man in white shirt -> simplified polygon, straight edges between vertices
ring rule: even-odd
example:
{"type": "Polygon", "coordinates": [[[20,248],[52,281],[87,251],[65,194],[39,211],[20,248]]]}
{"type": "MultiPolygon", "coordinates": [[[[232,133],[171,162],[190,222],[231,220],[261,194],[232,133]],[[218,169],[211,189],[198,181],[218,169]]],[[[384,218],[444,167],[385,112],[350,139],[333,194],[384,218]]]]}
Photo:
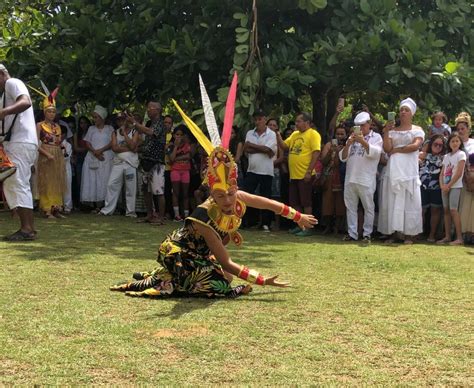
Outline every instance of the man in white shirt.
{"type": "MultiPolygon", "coordinates": [[[[274,173],[273,158],[277,151],[277,140],[274,132],[266,126],[267,117],[262,111],[257,111],[253,116],[256,127],[252,130],[248,131],[246,137],[243,152],[246,153],[249,161],[247,172],[244,181],[244,191],[253,194],[259,189],[259,195],[267,198],[271,197],[272,182],[274,173]]],[[[272,218],[272,213],[268,211],[262,211],[262,227],[264,231],[270,231],[270,226],[272,218]]],[[[246,226],[250,226],[248,216],[244,218],[246,226]]],[[[251,210],[249,216],[251,216],[251,210]]]]}
{"type": "Polygon", "coordinates": [[[5,136],[3,144],[6,153],[17,169],[16,173],[5,180],[3,184],[3,190],[8,204],[11,209],[16,209],[20,219],[21,228],[16,232],[4,238],[8,241],[25,241],[35,239],[36,233],[34,229],[33,206],[33,201],[30,183],[31,169],[34,164],[38,154],[38,141],[34,116],[31,100],[26,86],[21,80],[11,77],[5,66],[0,63],[0,89],[4,92],[0,108],[1,134],[5,136]]]}
{"type": "Polygon", "coordinates": [[[376,179],[377,169],[383,145],[383,140],[381,136],[370,129],[371,123],[370,115],[366,112],[361,112],[355,117],[354,122],[356,126],[360,126],[360,133],[352,133],[346,143],[345,147],[340,151],[339,156],[341,161],[346,163],[346,171],[344,189],[344,199],[346,207],[348,230],[348,235],[343,239],[346,241],[358,241],[358,203],[361,202],[364,210],[363,241],[369,243],[373,229],[375,211],[374,196],[376,185],[376,179]]]}

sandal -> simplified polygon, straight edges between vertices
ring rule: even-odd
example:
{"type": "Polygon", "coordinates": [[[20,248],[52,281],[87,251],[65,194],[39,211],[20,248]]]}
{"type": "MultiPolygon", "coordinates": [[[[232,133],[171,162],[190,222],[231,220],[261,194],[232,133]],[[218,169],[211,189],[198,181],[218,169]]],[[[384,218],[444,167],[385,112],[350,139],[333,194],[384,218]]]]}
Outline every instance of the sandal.
{"type": "Polygon", "coordinates": [[[448,243],[450,244],[448,245],[454,246],[459,245],[463,245],[464,243],[465,242],[461,239],[457,239],[448,243]]]}
{"type": "Polygon", "coordinates": [[[148,221],[151,225],[155,226],[159,226],[164,225],[164,221],[160,219],[156,218],[152,218],[152,219],[148,221]]]}
{"type": "Polygon", "coordinates": [[[29,233],[18,230],[18,231],[8,236],[4,236],[4,241],[13,242],[32,241],[36,239],[36,232],[31,232],[29,233]]]}
{"type": "Polygon", "coordinates": [[[436,241],[436,244],[444,244],[452,242],[449,240],[451,239],[449,239],[445,237],[446,238],[444,238],[440,240],[436,241]]]}

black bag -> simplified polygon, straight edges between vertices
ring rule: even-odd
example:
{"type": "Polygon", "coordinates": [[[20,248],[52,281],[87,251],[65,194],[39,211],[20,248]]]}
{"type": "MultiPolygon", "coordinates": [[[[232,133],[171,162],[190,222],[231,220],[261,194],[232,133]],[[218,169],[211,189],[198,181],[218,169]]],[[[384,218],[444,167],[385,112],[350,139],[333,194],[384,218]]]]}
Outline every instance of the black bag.
{"type": "MultiPolygon", "coordinates": [[[[4,132],[5,128],[5,121],[3,118],[2,123],[2,132],[1,136],[3,137],[3,141],[10,141],[12,133],[12,129],[14,125],[17,118],[18,114],[15,114],[14,118],[10,126],[10,127],[6,133],[4,132]]],[[[3,108],[7,107],[6,106],[6,97],[4,93],[3,98],[3,108]]]]}

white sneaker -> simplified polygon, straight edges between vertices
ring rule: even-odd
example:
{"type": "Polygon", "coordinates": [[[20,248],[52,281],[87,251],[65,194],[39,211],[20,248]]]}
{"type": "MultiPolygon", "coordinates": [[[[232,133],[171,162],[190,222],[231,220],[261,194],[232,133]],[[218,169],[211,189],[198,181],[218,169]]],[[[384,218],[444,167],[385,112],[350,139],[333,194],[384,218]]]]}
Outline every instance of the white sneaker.
{"type": "Polygon", "coordinates": [[[266,225],[263,225],[262,228],[263,231],[266,232],[270,232],[270,228],[266,225]]]}

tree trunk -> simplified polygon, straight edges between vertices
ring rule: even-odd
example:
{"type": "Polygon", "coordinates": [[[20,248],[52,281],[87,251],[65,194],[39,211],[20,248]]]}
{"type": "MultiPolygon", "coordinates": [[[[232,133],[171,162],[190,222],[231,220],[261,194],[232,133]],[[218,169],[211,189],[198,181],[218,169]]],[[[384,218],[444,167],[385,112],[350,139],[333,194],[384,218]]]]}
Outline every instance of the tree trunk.
{"type": "Polygon", "coordinates": [[[310,91],[310,95],[312,100],[313,110],[312,114],[314,123],[318,131],[323,139],[325,138],[327,130],[326,105],[326,90],[321,88],[312,88],[310,91]]]}

